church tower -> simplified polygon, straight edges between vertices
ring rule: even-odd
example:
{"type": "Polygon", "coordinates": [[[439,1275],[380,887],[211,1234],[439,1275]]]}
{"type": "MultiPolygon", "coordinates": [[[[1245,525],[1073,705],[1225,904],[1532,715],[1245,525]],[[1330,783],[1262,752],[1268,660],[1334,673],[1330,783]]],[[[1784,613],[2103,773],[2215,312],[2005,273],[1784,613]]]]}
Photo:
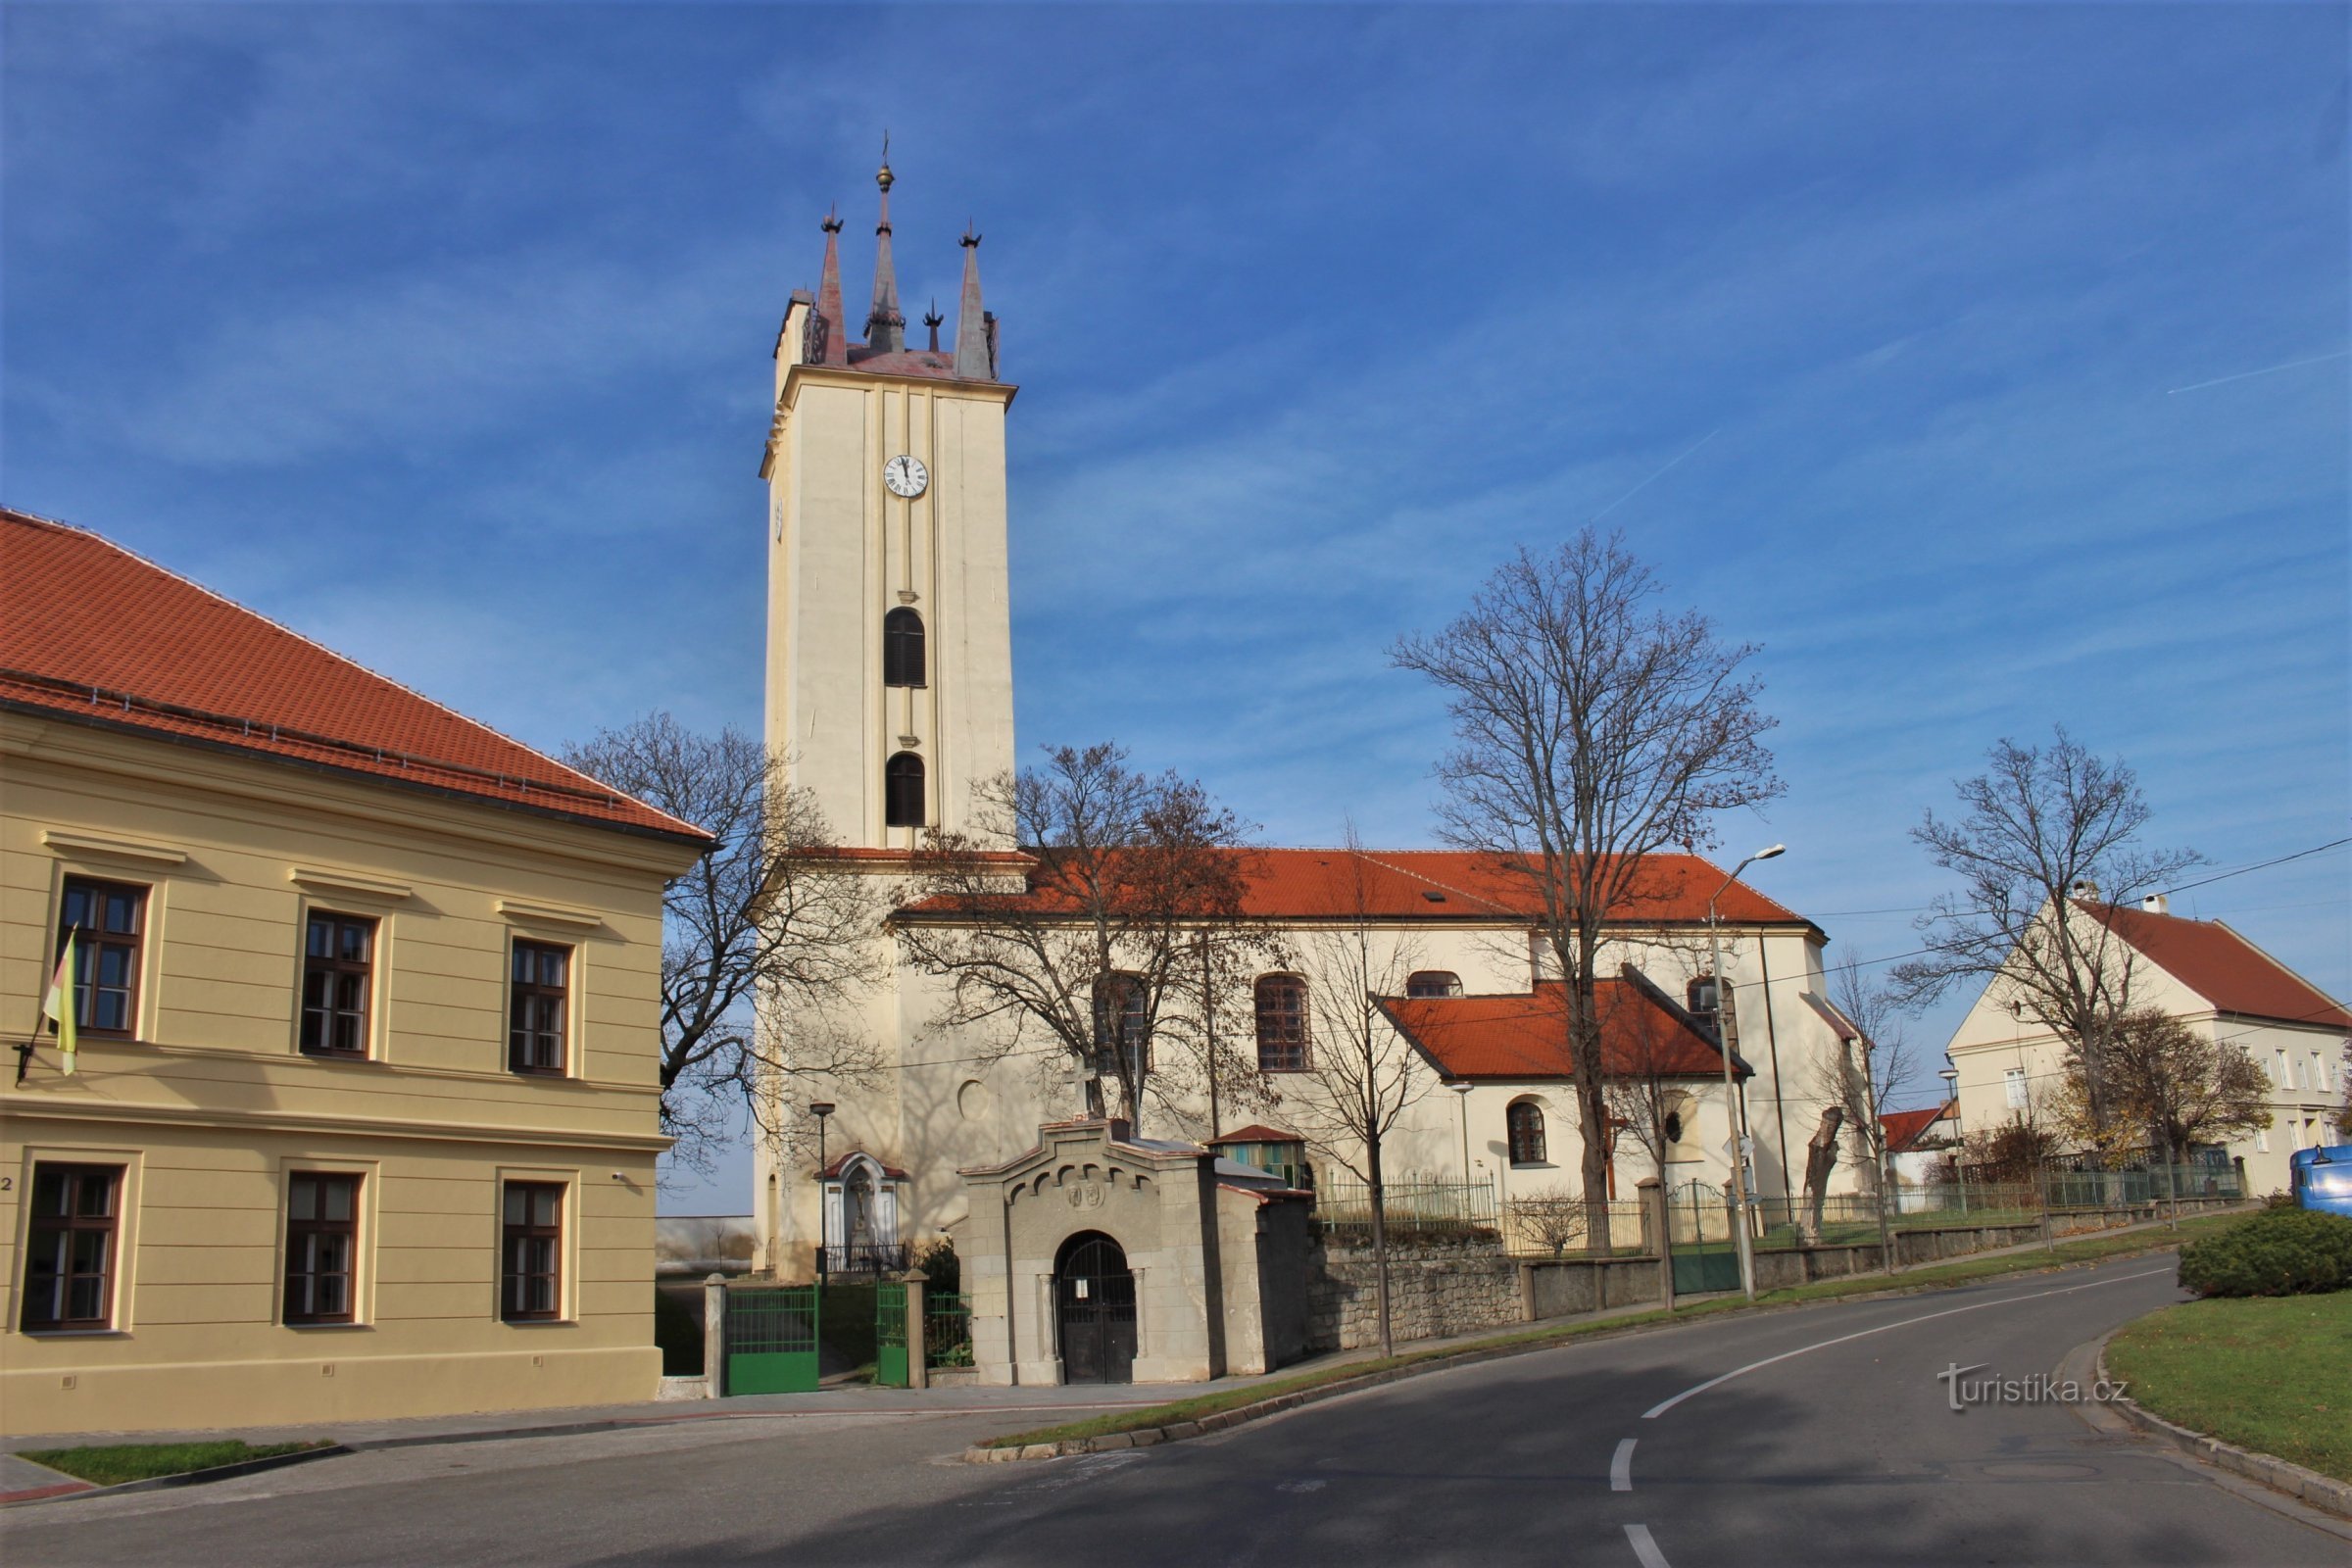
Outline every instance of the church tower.
{"type": "Polygon", "coordinates": [[[999,378],[997,318],[982,308],[976,232],[964,234],[961,295],[953,349],[941,351],[933,316],[930,348],[908,348],[899,300],[889,203],[894,177],[886,157],[877,176],[880,202],[873,293],[861,342],[850,340],[844,315],[837,218],[827,217],[819,289],[793,293],[775,348],[775,405],[760,474],[768,486],[768,590],[765,731],[770,746],[787,756],[790,778],[813,791],[841,843],[855,849],[906,852],[929,829],[968,830],[974,783],[1011,769],[1013,733],[1006,542],[1005,415],[1016,389],[999,378]]]}

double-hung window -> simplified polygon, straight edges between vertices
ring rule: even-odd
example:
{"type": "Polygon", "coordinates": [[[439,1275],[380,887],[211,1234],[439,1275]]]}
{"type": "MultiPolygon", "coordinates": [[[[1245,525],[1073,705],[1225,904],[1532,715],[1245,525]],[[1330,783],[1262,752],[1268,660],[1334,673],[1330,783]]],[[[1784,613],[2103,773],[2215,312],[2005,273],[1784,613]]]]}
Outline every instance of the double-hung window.
{"type": "Polygon", "coordinates": [[[517,940],[513,944],[511,993],[510,1068],[516,1072],[562,1074],[565,1069],[565,1036],[572,953],[569,948],[517,940]]]}
{"type": "Polygon", "coordinates": [[[45,1163],[34,1166],[20,1325],[25,1331],[104,1330],[112,1326],[113,1290],[122,1168],[119,1166],[45,1163]]]}
{"type": "Polygon", "coordinates": [[[69,877],[65,883],[58,936],[58,952],[73,941],[74,1020],[79,1030],[128,1036],[134,1029],[147,889],[138,886],[69,877]]]}
{"type": "Polygon", "coordinates": [[[354,1280],[360,1177],[354,1175],[295,1172],[289,1180],[283,1312],[287,1324],[329,1324],[354,1322],[354,1280]]]}
{"type": "Polygon", "coordinates": [[[369,918],[315,912],[308,919],[300,1040],[300,1048],[305,1054],[364,1058],[368,1051],[368,1024],[377,923],[369,918]]]}
{"type": "Polygon", "coordinates": [[[503,1192],[502,1250],[502,1317],[509,1321],[554,1320],[560,1316],[564,1185],[556,1183],[506,1183],[503,1192]]]}

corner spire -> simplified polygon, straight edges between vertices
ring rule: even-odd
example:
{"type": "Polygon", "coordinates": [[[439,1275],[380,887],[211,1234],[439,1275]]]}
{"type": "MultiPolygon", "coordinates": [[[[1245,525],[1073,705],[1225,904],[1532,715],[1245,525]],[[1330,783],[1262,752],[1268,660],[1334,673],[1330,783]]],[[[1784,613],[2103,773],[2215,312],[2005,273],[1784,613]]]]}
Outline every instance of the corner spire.
{"type": "Polygon", "coordinates": [[[968,228],[960,240],[965,256],[956,345],[954,371],[959,380],[995,380],[996,371],[992,325],[983,309],[977,255],[982,236],[968,228]]]}
{"type": "Polygon", "coordinates": [[[830,210],[821,224],[825,235],[825,251],[812,323],[817,341],[810,344],[806,358],[808,363],[846,366],[848,341],[845,328],[838,250],[838,235],[844,225],[830,210]]]}
{"type": "Polygon", "coordinates": [[[927,327],[929,336],[928,349],[935,353],[940,350],[939,329],[945,318],[937,310],[935,297],[923,318],[923,324],[927,327]]]}
{"type": "Polygon", "coordinates": [[[889,138],[885,136],[883,161],[877,175],[880,198],[880,214],[877,228],[877,257],[873,300],[866,325],[867,347],[870,354],[903,351],[905,319],[898,303],[892,246],[892,227],[889,215],[889,193],[895,179],[887,160],[889,138]]]}

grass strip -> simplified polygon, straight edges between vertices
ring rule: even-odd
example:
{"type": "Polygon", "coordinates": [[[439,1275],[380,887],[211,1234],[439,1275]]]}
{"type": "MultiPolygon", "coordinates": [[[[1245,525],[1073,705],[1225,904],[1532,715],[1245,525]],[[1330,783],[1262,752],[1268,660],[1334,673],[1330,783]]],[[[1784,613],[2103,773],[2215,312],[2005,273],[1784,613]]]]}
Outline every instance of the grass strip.
{"type": "MultiPolygon", "coordinates": [[[[1741,1297],[1725,1297],[1678,1307],[1603,1318],[1574,1319],[1387,1357],[1345,1361],[1281,1378],[1146,1407],[988,1439],[981,1446],[1006,1447],[1056,1443],[1171,1425],[1364,1376],[1469,1353],[1500,1349],[1539,1348],[1646,1325],[1688,1321],[1750,1308],[1741,1297]]],[[[1764,1307],[1872,1295],[1906,1293],[2004,1275],[2101,1261],[2118,1256],[2164,1250],[2228,1227],[2245,1216],[2228,1214],[2181,1221],[2179,1231],[2144,1231],[2059,1243],[2054,1250],[1967,1258],[1893,1275],[1874,1274],[1841,1278],[1758,1294],[1756,1306],[1764,1307]]]]}
{"type": "Polygon", "coordinates": [[[192,1443],[104,1446],[23,1451],[19,1456],[68,1475],[102,1486],[182,1474],[330,1446],[321,1440],[256,1446],[232,1439],[192,1443]]]}
{"type": "Polygon", "coordinates": [[[2352,1290],[2325,1295],[2273,1298],[2212,1298],[2161,1309],[2124,1328],[2109,1341],[2105,1354],[2109,1372],[2126,1383],[2129,1397],[2167,1420],[2238,1446],[2283,1459],[2352,1483],[2352,1290]]]}

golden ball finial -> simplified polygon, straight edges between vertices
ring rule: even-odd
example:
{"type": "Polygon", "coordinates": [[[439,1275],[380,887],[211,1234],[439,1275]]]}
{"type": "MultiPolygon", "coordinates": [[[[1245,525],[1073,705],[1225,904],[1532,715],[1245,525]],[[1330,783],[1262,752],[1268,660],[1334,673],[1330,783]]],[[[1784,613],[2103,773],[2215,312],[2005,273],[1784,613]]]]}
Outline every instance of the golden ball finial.
{"type": "Polygon", "coordinates": [[[889,134],[886,129],[883,141],[882,158],[877,176],[877,183],[882,192],[887,193],[895,180],[888,162],[889,142],[889,134]]]}

